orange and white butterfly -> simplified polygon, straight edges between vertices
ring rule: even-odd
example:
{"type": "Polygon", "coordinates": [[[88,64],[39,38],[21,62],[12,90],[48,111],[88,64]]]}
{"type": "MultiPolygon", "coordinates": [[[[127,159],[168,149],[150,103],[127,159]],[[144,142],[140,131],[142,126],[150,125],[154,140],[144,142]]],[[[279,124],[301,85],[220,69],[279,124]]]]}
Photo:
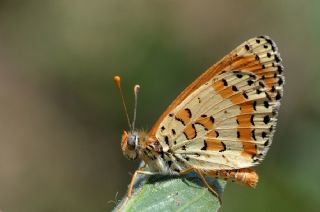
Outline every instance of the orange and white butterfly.
{"type": "MultiPolygon", "coordinates": [[[[127,197],[130,198],[134,181],[138,174],[157,174],[180,175],[192,171],[196,172],[210,191],[220,198],[207,182],[204,176],[215,178],[219,177],[244,184],[250,187],[255,187],[259,177],[252,168],[263,160],[271,144],[276,125],[278,112],[282,95],[284,79],[280,55],[274,42],[268,36],[260,36],[247,40],[206,71],[184,90],[171,104],[160,117],[153,127],[149,132],[137,131],[132,127],[130,132],[123,131],[121,146],[124,155],[129,159],[133,160],[138,158],[144,161],[145,166],[135,172],[132,178],[127,197]]],[[[115,82],[123,97],[120,85],[120,78],[116,75],[115,82]]],[[[135,93],[139,91],[139,86],[135,86],[135,93]]]]}

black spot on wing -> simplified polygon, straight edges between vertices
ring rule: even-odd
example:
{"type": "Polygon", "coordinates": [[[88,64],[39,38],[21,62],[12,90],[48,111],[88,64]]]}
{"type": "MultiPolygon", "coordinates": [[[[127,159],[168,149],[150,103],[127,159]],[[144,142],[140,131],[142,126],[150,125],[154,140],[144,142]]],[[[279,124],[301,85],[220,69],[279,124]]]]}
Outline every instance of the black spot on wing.
{"type": "Polygon", "coordinates": [[[284,68],[282,67],[284,66],[280,65],[278,67],[278,73],[281,74],[282,73],[284,68]]]}
{"type": "Polygon", "coordinates": [[[267,98],[267,99],[271,101],[272,100],[270,94],[269,96],[268,92],[264,92],[267,98]]]}
{"type": "Polygon", "coordinates": [[[176,120],[180,122],[185,126],[185,123],[183,119],[182,121],[182,119],[175,116],[175,120],[176,120]]]}
{"type": "Polygon", "coordinates": [[[207,148],[207,144],[205,140],[204,141],[204,146],[200,149],[202,150],[206,150],[207,148]]]}
{"type": "Polygon", "coordinates": [[[188,114],[189,118],[193,117],[192,116],[191,110],[188,108],[185,109],[185,110],[188,114]]]}
{"type": "Polygon", "coordinates": [[[242,78],[243,76],[243,74],[239,73],[235,75],[238,77],[236,78],[242,78]]]}
{"type": "Polygon", "coordinates": [[[278,91],[275,98],[276,100],[280,100],[281,99],[281,95],[279,91],[278,91]]]}
{"type": "Polygon", "coordinates": [[[254,101],[253,104],[253,109],[256,110],[257,102],[258,101],[254,101]]]}
{"type": "Polygon", "coordinates": [[[276,54],[275,57],[275,61],[277,62],[281,62],[282,60],[279,55],[276,54]]]}
{"type": "Polygon", "coordinates": [[[250,121],[252,125],[256,125],[254,123],[254,115],[251,115],[250,121]]]}
{"type": "Polygon", "coordinates": [[[281,76],[278,81],[278,84],[281,85],[283,84],[283,80],[281,76]]]}
{"type": "Polygon", "coordinates": [[[176,135],[176,131],[173,129],[171,130],[173,135],[176,135]]]}
{"type": "Polygon", "coordinates": [[[186,138],[187,140],[188,138],[186,132],[183,132],[183,133],[186,138]]]}
{"type": "Polygon", "coordinates": [[[249,73],[249,75],[252,79],[256,79],[258,77],[254,74],[249,73]]]}
{"type": "Polygon", "coordinates": [[[266,115],[263,120],[264,123],[267,124],[270,122],[270,119],[269,115],[266,115]]]}
{"type": "Polygon", "coordinates": [[[267,135],[267,133],[266,132],[262,132],[261,136],[263,137],[261,138],[265,138],[267,135]]]}
{"type": "Polygon", "coordinates": [[[194,131],[194,136],[190,139],[193,139],[197,137],[197,131],[194,124],[191,125],[194,131]]]}
{"type": "Polygon", "coordinates": [[[262,91],[258,89],[256,89],[256,94],[260,94],[262,91]]]}
{"type": "Polygon", "coordinates": [[[228,86],[228,83],[226,79],[222,79],[222,81],[224,85],[224,86],[228,86]]]}
{"type": "Polygon", "coordinates": [[[253,80],[249,79],[247,82],[250,87],[254,82],[253,80]]]}
{"type": "Polygon", "coordinates": [[[169,144],[169,140],[168,136],[165,136],[164,138],[165,140],[165,142],[168,146],[169,144]]]}
{"type": "Polygon", "coordinates": [[[218,151],[220,152],[226,151],[226,146],[224,142],[221,142],[221,143],[223,147],[224,148],[218,151]]]}
{"type": "Polygon", "coordinates": [[[273,130],[273,125],[271,125],[269,129],[269,132],[272,132],[273,130]]]}
{"type": "Polygon", "coordinates": [[[253,139],[256,140],[255,131],[255,130],[254,128],[251,132],[252,136],[253,139]]]}
{"type": "Polygon", "coordinates": [[[248,99],[248,96],[246,92],[243,92],[243,95],[245,99],[248,99]]]}

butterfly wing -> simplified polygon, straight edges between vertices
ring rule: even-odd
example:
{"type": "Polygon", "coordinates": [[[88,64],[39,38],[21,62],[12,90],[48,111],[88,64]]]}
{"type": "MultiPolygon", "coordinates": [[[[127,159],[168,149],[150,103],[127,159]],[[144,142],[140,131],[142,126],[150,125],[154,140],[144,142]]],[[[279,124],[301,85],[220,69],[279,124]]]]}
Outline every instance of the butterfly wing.
{"type": "Polygon", "coordinates": [[[271,143],[277,120],[277,114],[282,94],[284,78],[282,74],[283,68],[275,43],[268,36],[260,36],[246,41],[205,72],[181,93],[177,98],[167,109],[149,132],[149,138],[157,140],[162,144],[164,151],[170,150],[178,160],[183,162],[185,166],[191,166],[195,168],[208,170],[235,169],[249,167],[259,163],[265,156],[271,143]]]}

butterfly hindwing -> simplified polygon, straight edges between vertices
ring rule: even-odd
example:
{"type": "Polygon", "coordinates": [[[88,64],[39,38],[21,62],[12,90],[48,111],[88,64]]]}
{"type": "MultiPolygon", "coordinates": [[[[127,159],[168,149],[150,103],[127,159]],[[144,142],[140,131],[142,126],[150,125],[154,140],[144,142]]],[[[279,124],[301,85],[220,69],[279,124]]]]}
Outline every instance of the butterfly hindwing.
{"type": "Polygon", "coordinates": [[[247,41],[242,44],[202,75],[178,97],[162,116],[151,132],[155,131],[155,137],[162,145],[165,151],[169,150],[187,166],[208,170],[233,169],[243,168],[252,166],[260,162],[266,154],[271,143],[277,119],[277,113],[282,95],[283,78],[281,60],[274,42],[266,36],[261,36],[247,41]]]}

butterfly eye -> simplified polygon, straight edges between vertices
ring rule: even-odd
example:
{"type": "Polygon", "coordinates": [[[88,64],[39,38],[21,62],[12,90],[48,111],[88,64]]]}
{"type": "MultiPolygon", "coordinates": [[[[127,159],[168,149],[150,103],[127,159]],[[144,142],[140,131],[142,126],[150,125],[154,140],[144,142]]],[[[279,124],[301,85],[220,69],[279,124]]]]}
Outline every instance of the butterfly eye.
{"type": "Polygon", "coordinates": [[[127,145],[128,143],[128,149],[130,150],[134,150],[136,146],[138,140],[138,136],[134,135],[130,135],[132,136],[129,136],[128,141],[127,145]]]}

